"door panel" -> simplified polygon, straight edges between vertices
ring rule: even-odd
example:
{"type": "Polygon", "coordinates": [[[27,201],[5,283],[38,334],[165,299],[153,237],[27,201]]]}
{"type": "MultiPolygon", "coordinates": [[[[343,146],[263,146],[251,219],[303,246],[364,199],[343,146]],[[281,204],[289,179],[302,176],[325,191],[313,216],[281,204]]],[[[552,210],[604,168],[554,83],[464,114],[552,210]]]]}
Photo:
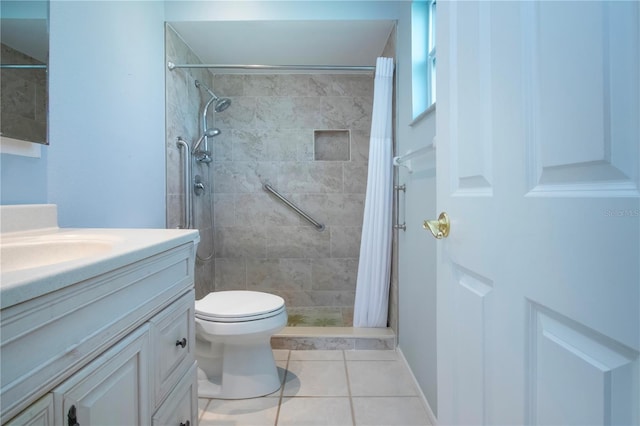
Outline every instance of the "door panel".
{"type": "Polygon", "coordinates": [[[458,414],[457,423],[462,424],[483,424],[485,415],[484,400],[487,390],[485,377],[486,361],[485,345],[487,324],[491,310],[491,300],[492,282],[488,279],[478,275],[458,265],[454,265],[454,279],[456,283],[456,317],[465,318],[465,321],[457,321],[455,332],[456,360],[458,364],[457,377],[456,410],[458,414]]]}
{"type": "Polygon", "coordinates": [[[631,425],[633,420],[634,401],[630,400],[634,393],[632,388],[638,365],[637,356],[633,351],[598,333],[533,303],[530,308],[532,317],[530,357],[530,424],[563,424],[567,425],[608,424],[631,425]]]}
{"type": "Polygon", "coordinates": [[[454,193],[458,195],[492,196],[492,161],[491,108],[486,106],[491,104],[491,77],[490,62],[486,60],[484,52],[490,49],[490,34],[488,30],[491,24],[486,1],[467,4],[472,13],[459,15],[457,26],[458,31],[454,35],[462,47],[477,44],[478,48],[453,50],[451,54],[459,66],[455,70],[457,83],[453,88],[451,108],[452,119],[459,123],[464,123],[464,126],[454,126],[451,130],[457,134],[452,140],[452,172],[454,193]]]}
{"type": "Polygon", "coordinates": [[[638,111],[638,50],[637,18],[629,7],[612,2],[580,2],[579,8],[569,2],[527,2],[523,7],[523,69],[527,83],[525,97],[531,100],[531,107],[527,115],[529,152],[528,156],[530,195],[587,196],[638,196],[638,141],[640,137],[637,115],[632,114],[638,111]]]}

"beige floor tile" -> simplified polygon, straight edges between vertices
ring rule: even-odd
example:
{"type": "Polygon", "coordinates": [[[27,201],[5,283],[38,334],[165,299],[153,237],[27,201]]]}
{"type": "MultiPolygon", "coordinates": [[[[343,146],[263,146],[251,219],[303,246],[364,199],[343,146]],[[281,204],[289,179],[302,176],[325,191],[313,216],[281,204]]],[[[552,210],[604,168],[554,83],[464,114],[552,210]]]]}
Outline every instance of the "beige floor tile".
{"type": "Polygon", "coordinates": [[[399,356],[395,350],[351,350],[347,351],[344,351],[346,360],[372,361],[395,360],[399,360],[399,356]]]}
{"type": "Polygon", "coordinates": [[[430,424],[425,408],[419,398],[415,397],[353,397],[353,403],[355,422],[355,426],[389,426],[393,425],[402,426],[429,426],[430,424]]]}
{"type": "Polygon", "coordinates": [[[199,398],[198,403],[201,426],[264,426],[273,425],[284,426],[418,426],[429,426],[428,415],[415,389],[411,375],[395,351],[292,351],[274,351],[279,374],[284,383],[284,389],[276,391],[266,397],[242,400],[222,400],[199,398]],[[349,388],[352,396],[353,416],[349,394],[349,388]]]}
{"type": "Polygon", "coordinates": [[[341,361],[344,359],[342,350],[292,350],[290,360],[295,361],[313,360],[318,361],[322,360],[327,361],[341,361]]]}
{"type": "Polygon", "coordinates": [[[344,361],[289,361],[283,396],[349,396],[348,391],[344,361]]]}
{"type": "MultiPolygon", "coordinates": [[[[276,360],[276,362],[277,370],[281,385],[282,383],[283,385],[287,369],[287,360],[276,360]]],[[[279,398],[281,394],[282,389],[282,385],[281,387],[272,393],[265,396],[266,397],[275,397],[279,398]]]]}
{"type": "Polygon", "coordinates": [[[205,410],[208,403],[209,403],[209,399],[203,398],[198,398],[198,418],[201,418],[202,415],[205,410]]]}
{"type": "Polygon", "coordinates": [[[212,399],[202,416],[199,423],[200,426],[227,426],[231,425],[238,426],[271,426],[275,425],[279,399],[275,398],[253,398],[255,399],[235,400],[220,400],[212,399]]]}
{"type": "Polygon", "coordinates": [[[351,396],[416,396],[417,394],[410,375],[403,364],[399,361],[347,361],[347,368],[351,391],[351,396]]]}
{"type": "Polygon", "coordinates": [[[294,398],[283,398],[278,419],[278,426],[353,426],[349,398],[345,397],[339,398],[307,398],[298,397],[294,398]]]}

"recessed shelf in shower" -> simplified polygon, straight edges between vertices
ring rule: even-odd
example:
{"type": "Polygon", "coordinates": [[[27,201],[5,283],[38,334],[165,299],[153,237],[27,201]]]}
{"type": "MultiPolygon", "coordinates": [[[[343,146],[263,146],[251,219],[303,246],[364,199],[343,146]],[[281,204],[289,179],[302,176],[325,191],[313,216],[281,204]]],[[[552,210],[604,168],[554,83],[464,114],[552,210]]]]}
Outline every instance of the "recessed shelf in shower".
{"type": "Polygon", "coordinates": [[[314,130],[314,159],[322,161],[350,161],[350,134],[349,130],[314,130]]]}

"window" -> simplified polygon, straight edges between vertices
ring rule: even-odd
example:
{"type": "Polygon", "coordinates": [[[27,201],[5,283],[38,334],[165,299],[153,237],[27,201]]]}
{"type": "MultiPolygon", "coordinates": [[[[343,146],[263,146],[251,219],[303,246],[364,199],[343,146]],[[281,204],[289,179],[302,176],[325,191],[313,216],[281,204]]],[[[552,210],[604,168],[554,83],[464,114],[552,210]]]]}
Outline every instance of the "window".
{"type": "Polygon", "coordinates": [[[426,1],[413,1],[412,6],[412,99],[413,118],[416,118],[436,102],[436,31],[435,27],[436,21],[436,0],[428,0],[426,1]]]}

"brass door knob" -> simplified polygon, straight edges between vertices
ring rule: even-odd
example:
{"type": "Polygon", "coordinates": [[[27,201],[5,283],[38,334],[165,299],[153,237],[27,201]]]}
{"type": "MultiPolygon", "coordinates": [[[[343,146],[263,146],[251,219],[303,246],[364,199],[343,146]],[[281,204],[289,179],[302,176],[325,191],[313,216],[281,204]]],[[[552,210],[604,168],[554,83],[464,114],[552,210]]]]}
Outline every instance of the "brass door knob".
{"type": "Polygon", "coordinates": [[[430,230],[433,235],[436,239],[440,239],[445,238],[449,235],[450,229],[450,223],[449,218],[446,212],[441,212],[437,220],[425,220],[422,227],[426,230],[430,230]]]}

